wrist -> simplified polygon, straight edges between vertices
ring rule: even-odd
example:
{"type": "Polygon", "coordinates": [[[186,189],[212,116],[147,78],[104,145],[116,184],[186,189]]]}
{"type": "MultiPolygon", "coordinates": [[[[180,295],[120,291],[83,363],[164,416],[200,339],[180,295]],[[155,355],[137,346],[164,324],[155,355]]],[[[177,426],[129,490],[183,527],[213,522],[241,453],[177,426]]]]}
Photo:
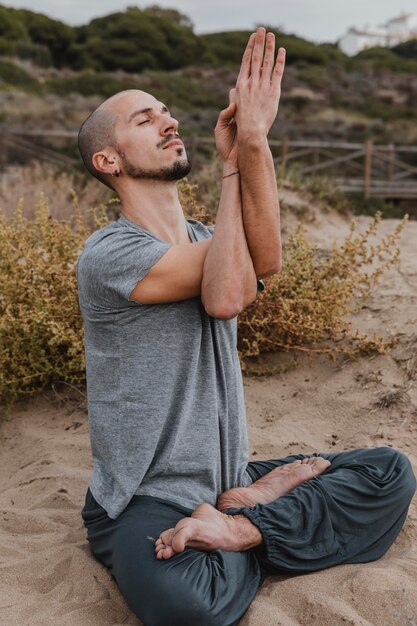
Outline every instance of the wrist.
{"type": "Polygon", "coordinates": [[[239,172],[239,168],[237,162],[225,161],[223,164],[223,177],[232,175],[239,172]]]}
{"type": "Polygon", "coordinates": [[[237,140],[238,146],[245,147],[257,148],[261,149],[268,145],[267,134],[266,130],[253,129],[249,130],[238,130],[237,140]]]}

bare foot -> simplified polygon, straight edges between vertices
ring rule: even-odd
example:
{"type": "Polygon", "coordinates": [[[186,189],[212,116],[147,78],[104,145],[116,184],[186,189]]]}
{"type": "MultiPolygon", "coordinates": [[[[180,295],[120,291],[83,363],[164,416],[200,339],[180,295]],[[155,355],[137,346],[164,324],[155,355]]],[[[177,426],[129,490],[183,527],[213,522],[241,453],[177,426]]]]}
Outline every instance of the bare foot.
{"type": "Polygon", "coordinates": [[[191,516],[181,519],[174,528],[164,531],[155,542],[155,550],[157,559],[168,559],[176,553],[183,552],[186,546],[205,551],[220,549],[228,551],[241,551],[250,549],[262,543],[262,536],[258,528],[243,515],[234,516],[223,514],[209,504],[205,503],[198,506],[191,516]]]}
{"type": "Polygon", "coordinates": [[[303,460],[297,460],[291,463],[285,464],[274,469],[248,487],[234,488],[222,493],[218,498],[216,505],[218,510],[223,512],[232,507],[251,507],[257,504],[266,504],[288,493],[301,484],[311,479],[325,471],[331,464],[329,461],[321,457],[311,457],[303,460]]]}

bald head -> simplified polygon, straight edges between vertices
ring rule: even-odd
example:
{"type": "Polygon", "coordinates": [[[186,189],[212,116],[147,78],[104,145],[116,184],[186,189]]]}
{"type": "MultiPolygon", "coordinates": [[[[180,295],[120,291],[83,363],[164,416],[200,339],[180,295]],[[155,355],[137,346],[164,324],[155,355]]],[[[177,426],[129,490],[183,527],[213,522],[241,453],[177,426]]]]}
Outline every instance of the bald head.
{"type": "Polygon", "coordinates": [[[132,179],[140,179],[165,181],[174,181],[186,175],[190,170],[191,166],[182,143],[168,150],[164,147],[175,139],[179,139],[178,130],[179,123],[171,114],[168,108],[151,94],[137,89],[118,92],[106,100],[86,119],[79,131],[78,142],[80,153],[87,170],[102,183],[121,194],[131,184],[132,179]],[[116,173],[117,179],[112,178],[116,173]]]}
{"type": "Polygon", "coordinates": [[[112,189],[115,189],[111,184],[110,177],[98,171],[93,165],[92,158],[94,154],[108,147],[117,147],[116,124],[119,118],[120,106],[124,100],[133,94],[137,94],[146,93],[139,90],[132,89],[123,91],[115,94],[103,102],[98,108],[94,110],[84,122],[81,127],[78,136],[78,146],[83,161],[88,171],[101,182],[112,189]]]}

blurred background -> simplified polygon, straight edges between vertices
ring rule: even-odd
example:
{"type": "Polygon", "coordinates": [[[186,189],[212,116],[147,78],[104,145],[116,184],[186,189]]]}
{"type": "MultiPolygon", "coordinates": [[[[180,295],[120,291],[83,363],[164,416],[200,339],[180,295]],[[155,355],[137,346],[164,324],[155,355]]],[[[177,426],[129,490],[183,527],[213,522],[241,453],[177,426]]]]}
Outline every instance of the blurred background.
{"type": "Polygon", "coordinates": [[[404,0],[400,8],[390,1],[348,2],[300,0],[290,3],[271,3],[266,0],[199,3],[190,0],[164,1],[156,5],[123,5],[115,0],[97,0],[87,3],[76,0],[14,0],[0,6],[0,200],[3,211],[10,212],[21,196],[28,214],[34,196],[40,191],[54,199],[52,212],[63,217],[71,208],[71,189],[75,189],[82,203],[107,202],[111,191],[84,173],[75,139],[81,123],[100,102],[117,91],[135,87],[147,90],[168,105],[180,122],[180,131],[194,165],[190,180],[201,180],[201,194],[216,172],[213,133],[219,110],[227,105],[228,90],[234,86],[242,53],[250,33],[260,23],[276,33],[277,43],[288,50],[278,117],[269,135],[278,175],[317,185],[322,181],[325,189],[336,189],[347,198],[354,212],[372,213],[381,208],[385,216],[400,217],[407,211],[413,219],[417,216],[417,19],[415,2],[404,0]]]}
{"type": "MultiPolygon", "coordinates": [[[[296,0],[283,4],[264,0],[199,3],[188,0],[165,0],[157,5],[124,5],[115,0],[11,0],[0,6],[0,411],[16,399],[50,388],[61,398],[64,389],[84,403],[85,370],[82,321],[77,301],[76,261],[90,232],[118,217],[121,207],[117,195],[86,172],[78,152],[77,135],[82,122],[104,99],[124,89],[139,88],[149,92],[166,104],[180,123],[179,131],[193,165],[189,176],[177,184],[185,216],[211,223],[215,222],[221,187],[221,163],[215,151],[213,131],[220,111],[228,104],[228,92],[234,87],[248,37],[259,24],[276,33],[277,44],[287,50],[278,116],[269,134],[278,183],[284,260],[282,271],[267,279],[267,290],[239,316],[238,347],[242,368],[265,370],[264,365],[250,361],[273,354],[270,374],[294,366],[284,359],[274,362],[274,353],[346,355],[382,355],[398,335],[406,345],[415,346],[415,339],[404,333],[415,305],[415,221],[417,217],[417,17],[413,1],[404,0],[401,8],[386,0],[338,2],[327,0],[296,0]],[[364,302],[383,275],[385,292],[378,292],[368,310],[364,302]],[[409,214],[410,219],[401,248],[403,274],[395,273],[400,252],[399,239],[409,214]],[[361,314],[355,318],[357,333],[346,319],[353,312],[361,314]],[[380,337],[380,326],[390,335],[380,337]]],[[[415,361],[406,376],[415,377],[415,361]]]]}

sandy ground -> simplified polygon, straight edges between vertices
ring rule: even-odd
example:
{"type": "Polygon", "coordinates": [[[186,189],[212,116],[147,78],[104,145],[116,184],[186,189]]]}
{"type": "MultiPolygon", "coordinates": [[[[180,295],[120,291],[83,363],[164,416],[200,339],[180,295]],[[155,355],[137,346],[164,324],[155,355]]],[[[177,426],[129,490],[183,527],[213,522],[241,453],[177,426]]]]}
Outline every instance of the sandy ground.
{"type": "MultiPolygon", "coordinates": [[[[0,624],[10,626],[98,626],[139,625],[139,621],[126,605],[111,575],[91,554],[80,514],[92,466],[87,416],[76,392],[62,402],[52,392],[15,407],[11,420],[0,424],[1,451],[0,474],[0,624]]],[[[417,392],[415,382],[417,367],[417,257],[415,253],[417,226],[416,222],[408,224],[402,238],[402,262],[400,271],[390,271],[354,321],[358,328],[395,335],[400,341],[391,354],[348,362],[341,360],[333,362],[324,357],[315,357],[310,365],[307,361],[279,376],[244,379],[252,459],[275,458],[291,453],[350,449],[356,447],[392,446],[408,454],[417,475],[417,392]],[[380,392],[403,391],[399,401],[389,408],[380,408],[376,405],[380,392]]],[[[394,544],[382,559],[363,565],[345,565],[307,575],[268,577],[240,624],[244,626],[395,626],[417,625],[417,511],[415,499],[404,527],[394,544]]],[[[323,249],[346,234],[349,222],[337,215],[316,214],[310,221],[311,236],[323,249]]],[[[396,223],[390,220],[383,223],[383,229],[389,231],[396,223]]],[[[273,355],[269,360],[281,362],[283,355],[273,355]]],[[[361,225],[366,225],[368,218],[360,218],[361,225]]]]}

